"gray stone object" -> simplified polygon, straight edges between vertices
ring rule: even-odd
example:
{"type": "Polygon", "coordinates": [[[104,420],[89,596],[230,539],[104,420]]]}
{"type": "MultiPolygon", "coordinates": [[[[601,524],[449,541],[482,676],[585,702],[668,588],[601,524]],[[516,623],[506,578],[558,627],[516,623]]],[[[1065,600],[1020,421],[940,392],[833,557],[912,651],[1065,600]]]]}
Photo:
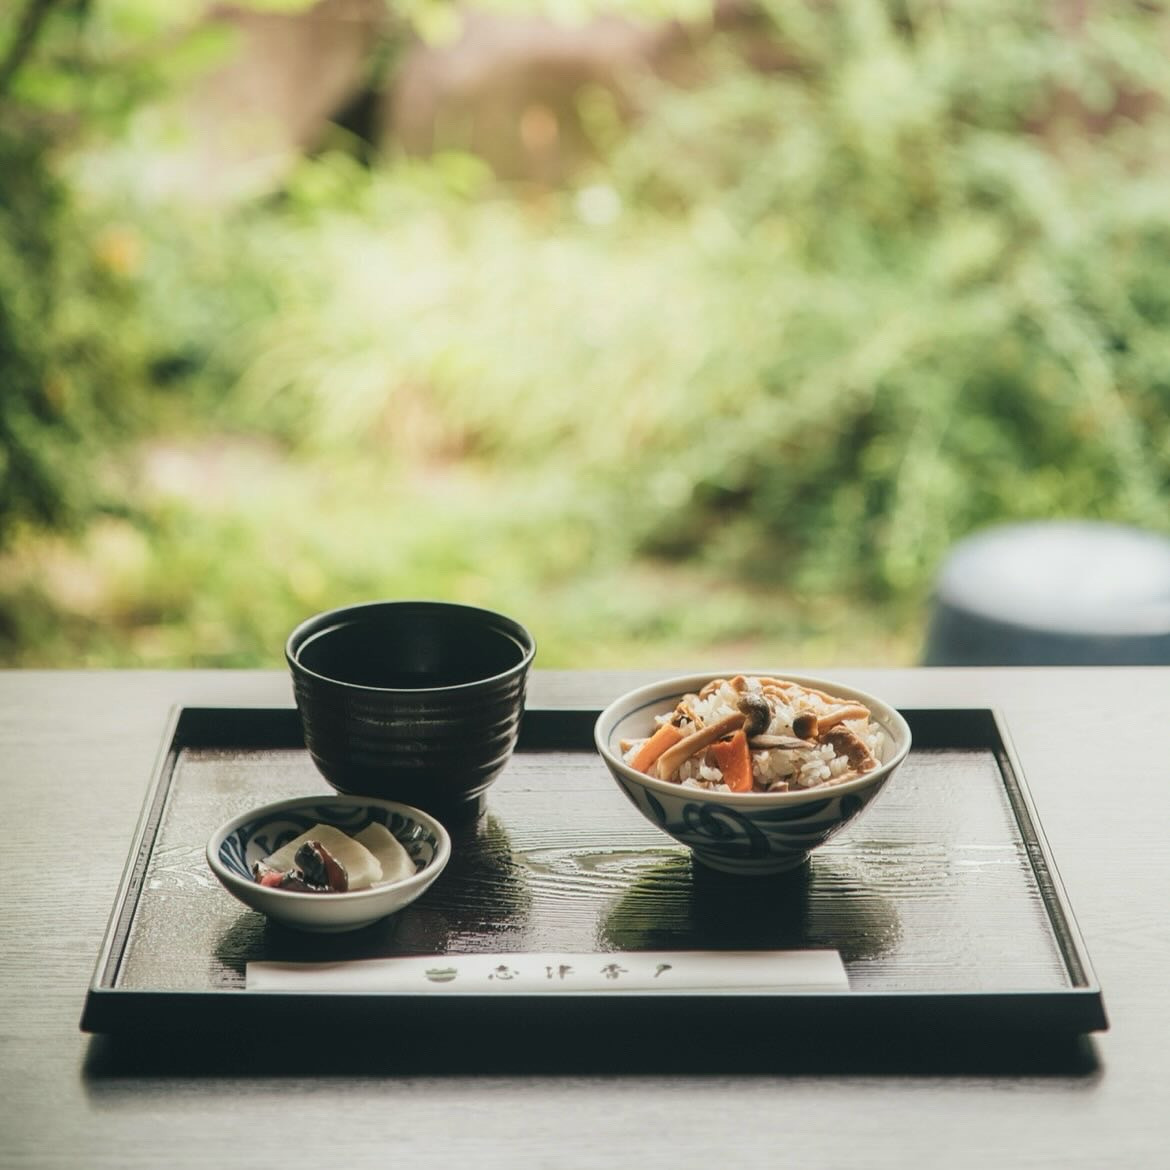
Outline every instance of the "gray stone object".
{"type": "Polygon", "coordinates": [[[1129,527],[1092,521],[1044,521],[991,528],[959,542],[943,564],[936,585],[924,656],[925,665],[1150,665],[1170,663],[1170,537],[1129,527]]]}

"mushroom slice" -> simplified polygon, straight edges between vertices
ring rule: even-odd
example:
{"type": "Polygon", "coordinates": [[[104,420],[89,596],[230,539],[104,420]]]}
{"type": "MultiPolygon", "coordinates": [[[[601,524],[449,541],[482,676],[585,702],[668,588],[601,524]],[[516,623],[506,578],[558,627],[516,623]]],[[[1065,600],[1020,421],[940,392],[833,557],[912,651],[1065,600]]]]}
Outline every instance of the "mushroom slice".
{"type": "Polygon", "coordinates": [[[783,750],[805,750],[815,747],[815,743],[805,739],[782,735],[759,735],[749,738],[749,747],[758,750],[776,749],[783,750]]]}
{"type": "Polygon", "coordinates": [[[792,728],[795,735],[802,738],[815,739],[820,729],[818,715],[814,712],[806,711],[794,716],[792,723],[792,728]]]}
{"type": "Polygon", "coordinates": [[[743,726],[746,717],[740,713],[732,713],[701,729],[686,737],[662,754],[657,763],[657,776],[662,779],[667,779],[688,759],[719,739],[734,732],[743,726]]]}
{"type": "Polygon", "coordinates": [[[822,713],[808,711],[802,712],[793,719],[793,731],[797,736],[814,739],[843,722],[858,719],[869,719],[870,710],[862,704],[850,703],[822,713]]]}
{"type": "Polygon", "coordinates": [[[786,689],[790,694],[812,696],[827,704],[840,703],[841,699],[816,688],[808,687],[792,681],[775,680],[778,684],[786,689]]]}
{"type": "Polygon", "coordinates": [[[703,718],[694,711],[691,701],[698,701],[697,696],[687,695],[677,704],[670,720],[677,726],[684,721],[689,721],[697,728],[702,728],[704,724],[703,718]]]}
{"type": "Polygon", "coordinates": [[[764,733],[770,725],[773,717],[773,710],[769,702],[762,694],[750,693],[741,694],[736,704],[740,713],[745,716],[744,728],[745,732],[749,737],[764,733]]]}
{"type": "Polygon", "coordinates": [[[868,719],[871,713],[867,707],[858,703],[849,703],[822,714],[818,718],[818,727],[822,732],[843,722],[859,719],[868,719]]]}
{"type": "Polygon", "coordinates": [[[851,730],[842,726],[836,726],[818,736],[818,742],[830,744],[838,754],[846,756],[851,766],[861,774],[877,768],[878,762],[863,741],[851,730]]]}

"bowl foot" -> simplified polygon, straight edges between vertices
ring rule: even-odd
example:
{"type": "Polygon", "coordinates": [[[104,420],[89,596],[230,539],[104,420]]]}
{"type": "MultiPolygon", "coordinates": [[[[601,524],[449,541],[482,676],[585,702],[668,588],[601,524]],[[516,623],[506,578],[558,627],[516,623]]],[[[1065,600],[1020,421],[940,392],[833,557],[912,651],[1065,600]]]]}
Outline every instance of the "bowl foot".
{"type": "Polygon", "coordinates": [[[483,817],[487,809],[487,792],[481,792],[470,799],[451,805],[436,806],[429,811],[449,829],[473,823],[483,817]]]}
{"type": "Polygon", "coordinates": [[[799,868],[807,862],[810,855],[808,852],[777,857],[770,857],[750,859],[737,859],[705,854],[697,850],[692,850],[695,860],[707,868],[723,873],[745,876],[763,876],[785,873],[799,868]]]}

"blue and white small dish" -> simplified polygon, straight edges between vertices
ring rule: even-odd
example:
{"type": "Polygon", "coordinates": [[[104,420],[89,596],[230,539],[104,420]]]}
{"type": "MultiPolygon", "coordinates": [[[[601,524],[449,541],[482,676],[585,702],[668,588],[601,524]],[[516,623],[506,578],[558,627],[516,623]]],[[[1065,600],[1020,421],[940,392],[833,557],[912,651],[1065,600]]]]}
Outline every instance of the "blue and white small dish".
{"type": "Polygon", "coordinates": [[[451,856],[451,843],[448,833],[437,820],[413,806],[369,797],[347,796],[316,796],[276,802],[236,817],[217,829],[208,842],[206,853],[209,867],[226,889],[244,904],[289,927],[311,932],[341,932],[361,928],[395,913],[421,896],[437,879],[451,856]],[[319,823],[334,826],[352,836],[376,821],[385,826],[409,854],[415,865],[414,875],[345,893],[307,893],[262,886],[252,877],[252,866],[319,823]]]}
{"type": "Polygon", "coordinates": [[[901,713],[877,697],[835,681],[783,673],[783,679],[845,699],[863,703],[884,732],[884,745],[877,767],[853,779],[831,785],[780,792],[726,792],[685,786],[637,771],[624,761],[620,743],[649,736],[656,716],[670,712],[685,695],[696,694],[711,678],[761,674],[757,671],[733,670],[672,678],[631,691],[615,700],[602,712],[595,725],[595,745],[621,791],[648,821],[693,851],[695,858],[709,868],[735,874],[764,875],[780,873],[800,866],[814,850],[839,832],[871,803],[905,759],[911,746],[911,732],[901,713]]]}

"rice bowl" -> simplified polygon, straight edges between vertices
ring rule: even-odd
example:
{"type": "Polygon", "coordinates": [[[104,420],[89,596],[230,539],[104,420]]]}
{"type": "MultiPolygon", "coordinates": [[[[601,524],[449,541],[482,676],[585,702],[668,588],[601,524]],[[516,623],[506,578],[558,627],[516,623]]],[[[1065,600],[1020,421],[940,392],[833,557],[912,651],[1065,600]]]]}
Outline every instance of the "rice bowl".
{"type": "Polygon", "coordinates": [[[712,791],[786,792],[845,782],[877,766],[885,745],[885,734],[866,705],[855,698],[838,695],[788,679],[769,676],[738,674],[708,681],[699,691],[685,694],[671,712],[656,716],[649,737],[621,741],[624,761],[641,771],[657,764],[656,771],[647,773],[689,787],[712,791]],[[719,749],[729,740],[739,746],[751,769],[751,788],[728,781],[719,749]],[[648,757],[647,748],[657,738],[668,744],[659,756],[648,757]],[[681,750],[676,766],[661,767],[681,750]],[[721,728],[729,729],[727,736],[710,736],[721,728]],[[685,745],[694,742],[699,745],[688,753],[685,745]],[[743,731],[742,746],[735,742],[743,731]]]}
{"type": "Polygon", "coordinates": [[[874,799],[905,759],[911,744],[910,728],[896,708],[877,697],[835,681],[771,672],[727,671],[668,679],[630,692],[613,701],[595,722],[595,744],[620,790],[651,823],[694,851],[696,858],[709,867],[735,873],[774,874],[800,865],[814,849],[837,833],[874,799]],[[734,788],[708,749],[718,743],[726,749],[738,731],[749,740],[750,781],[741,773],[734,788]],[[788,695],[768,694],[772,713],[765,728],[758,720],[751,724],[738,708],[738,700],[766,689],[788,695]],[[677,724],[666,749],[659,752],[652,767],[634,767],[639,750],[672,720],[677,724]],[[725,688],[739,678],[735,691],[739,720],[729,719],[730,694],[725,688]],[[688,742],[700,721],[714,739],[688,742]],[[751,741],[781,740],[781,746],[751,747],[751,741]],[[686,758],[677,767],[668,754],[673,747],[686,758]],[[849,736],[824,734],[842,726],[849,736]],[[834,740],[849,746],[845,752],[834,746],[834,740]],[[825,715],[828,729],[819,725],[825,715]]]}

